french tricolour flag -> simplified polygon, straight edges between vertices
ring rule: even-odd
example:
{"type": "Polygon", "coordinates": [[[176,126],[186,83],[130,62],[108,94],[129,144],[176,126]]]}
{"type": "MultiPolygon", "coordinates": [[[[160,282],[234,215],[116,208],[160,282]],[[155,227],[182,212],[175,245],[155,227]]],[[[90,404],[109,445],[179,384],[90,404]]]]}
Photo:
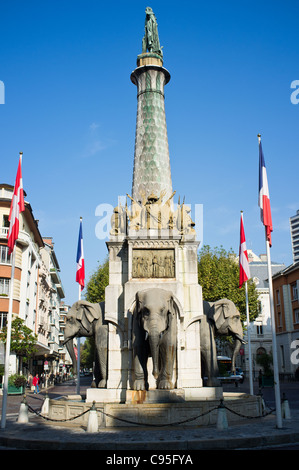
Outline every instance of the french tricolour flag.
{"type": "Polygon", "coordinates": [[[271,211],[270,202],[269,190],[266,169],[263,153],[261,141],[259,141],[259,205],[261,213],[261,220],[265,227],[266,231],[266,237],[269,242],[270,247],[272,246],[271,233],[273,230],[271,211]]]}
{"type": "Polygon", "coordinates": [[[7,237],[8,241],[9,255],[13,252],[15,244],[19,234],[19,218],[21,212],[25,211],[24,197],[22,177],[22,171],[21,166],[22,158],[22,154],[20,153],[19,161],[13,195],[11,203],[9,218],[10,223],[7,237]]]}
{"type": "Polygon", "coordinates": [[[84,289],[85,281],[85,269],[84,262],[83,241],[82,220],[82,218],[80,218],[80,225],[78,243],[77,256],[76,261],[77,263],[76,280],[80,285],[82,290],[84,289]]]}

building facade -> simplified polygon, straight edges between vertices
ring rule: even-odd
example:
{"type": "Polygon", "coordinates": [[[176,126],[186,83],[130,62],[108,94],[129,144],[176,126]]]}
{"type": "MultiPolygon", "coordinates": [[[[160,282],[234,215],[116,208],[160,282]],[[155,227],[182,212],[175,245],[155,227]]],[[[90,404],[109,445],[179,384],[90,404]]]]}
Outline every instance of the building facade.
{"type": "Polygon", "coordinates": [[[299,362],[296,355],[292,354],[297,340],[299,345],[299,303],[298,299],[299,285],[299,262],[291,265],[273,276],[273,290],[275,317],[276,327],[277,345],[278,365],[280,373],[293,376],[298,368],[299,362]]]}
{"type": "MultiPolygon", "coordinates": [[[[37,335],[36,352],[33,358],[27,363],[11,352],[9,375],[16,373],[20,370],[25,374],[45,373],[56,374],[66,353],[60,346],[60,310],[61,300],[65,297],[59,274],[60,268],[55,254],[53,241],[49,238],[43,239],[39,230],[38,222],[34,217],[31,205],[25,199],[25,211],[20,214],[20,228],[15,250],[15,273],[14,280],[12,318],[20,317],[26,326],[31,329],[32,333],[37,335]]],[[[0,330],[7,325],[9,299],[11,280],[11,257],[8,253],[7,236],[9,225],[8,217],[14,187],[7,184],[0,184],[0,330]]],[[[0,362],[4,363],[3,346],[0,362]]]]}
{"type": "Polygon", "coordinates": [[[290,219],[291,243],[292,242],[293,262],[295,263],[299,261],[299,211],[298,209],[296,215],[292,216],[290,219]]]}
{"type": "MultiPolygon", "coordinates": [[[[252,358],[252,368],[254,377],[257,378],[260,367],[257,363],[257,356],[260,354],[272,352],[272,341],[271,318],[270,308],[269,287],[267,261],[267,256],[262,254],[258,256],[251,251],[253,250],[247,250],[248,254],[250,272],[250,276],[255,283],[260,305],[260,313],[250,325],[250,338],[252,358]]],[[[242,364],[243,370],[249,372],[249,363],[248,344],[246,344],[243,349],[242,364]]],[[[279,272],[286,267],[283,263],[271,262],[272,275],[279,272]]],[[[245,333],[245,340],[246,338],[246,331],[245,333]]]]}

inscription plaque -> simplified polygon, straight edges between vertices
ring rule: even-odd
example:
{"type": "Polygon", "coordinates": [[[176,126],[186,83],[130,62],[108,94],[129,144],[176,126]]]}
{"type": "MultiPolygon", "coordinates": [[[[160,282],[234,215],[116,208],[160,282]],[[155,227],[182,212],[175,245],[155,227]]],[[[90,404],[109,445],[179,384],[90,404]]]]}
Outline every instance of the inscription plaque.
{"type": "Polygon", "coordinates": [[[174,249],[133,249],[132,274],[132,278],[175,278],[175,254],[174,249]]]}

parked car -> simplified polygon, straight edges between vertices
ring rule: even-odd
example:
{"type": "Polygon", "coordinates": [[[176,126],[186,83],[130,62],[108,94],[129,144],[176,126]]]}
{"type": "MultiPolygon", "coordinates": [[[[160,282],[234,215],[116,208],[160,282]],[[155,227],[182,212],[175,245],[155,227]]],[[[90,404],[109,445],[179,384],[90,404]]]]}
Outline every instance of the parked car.
{"type": "Polygon", "coordinates": [[[226,374],[219,377],[217,378],[223,383],[243,383],[244,379],[244,374],[243,372],[240,368],[236,368],[236,371],[234,375],[231,371],[226,374]]]}

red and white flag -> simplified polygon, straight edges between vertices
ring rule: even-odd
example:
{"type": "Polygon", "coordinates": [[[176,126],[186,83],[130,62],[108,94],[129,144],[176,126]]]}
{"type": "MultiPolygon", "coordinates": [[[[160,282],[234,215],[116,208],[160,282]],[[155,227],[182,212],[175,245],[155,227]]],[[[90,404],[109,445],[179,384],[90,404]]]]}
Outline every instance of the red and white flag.
{"type": "Polygon", "coordinates": [[[77,263],[76,280],[80,285],[82,290],[84,289],[85,281],[85,266],[84,262],[83,241],[82,220],[81,218],[80,221],[80,225],[78,243],[77,256],[76,261],[77,263]]]}
{"type": "Polygon", "coordinates": [[[248,256],[247,252],[245,234],[243,220],[243,213],[241,213],[240,230],[240,237],[239,258],[239,288],[241,288],[244,282],[245,282],[250,278],[250,274],[248,256]]]}
{"type": "Polygon", "coordinates": [[[13,252],[16,240],[18,239],[19,231],[19,219],[20,213],[25,210],[24,197],[22,177],[21,160],[21,154],[20,154],[18,167],[15,184],[14,191],[11,203],[9,218],[10,224],[8,233],[7,237],[8,239],[9,255],[13,252]]]}
{"type": "Polygon", "coordinates": [[[271,233],[273,230],[271,211],[269,191],[267,176],[266,168],[263,153],[261,141],[259,139],[259,202],[260,211],[261,216],[261,220],[265,227],[266,231],[266,238],[269,243],[270,248],[272,246],[271,233]]]}

